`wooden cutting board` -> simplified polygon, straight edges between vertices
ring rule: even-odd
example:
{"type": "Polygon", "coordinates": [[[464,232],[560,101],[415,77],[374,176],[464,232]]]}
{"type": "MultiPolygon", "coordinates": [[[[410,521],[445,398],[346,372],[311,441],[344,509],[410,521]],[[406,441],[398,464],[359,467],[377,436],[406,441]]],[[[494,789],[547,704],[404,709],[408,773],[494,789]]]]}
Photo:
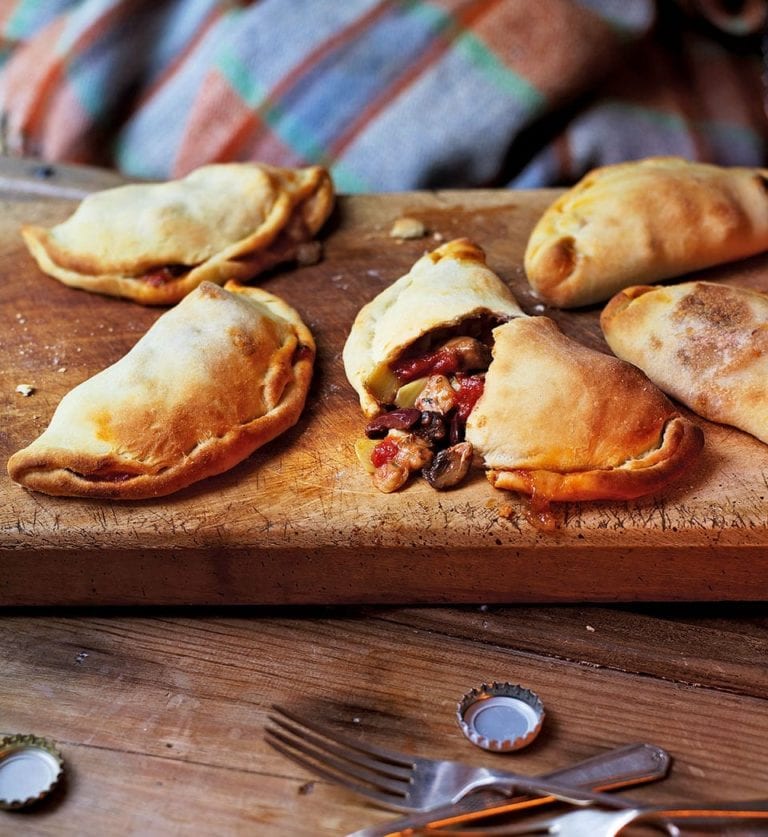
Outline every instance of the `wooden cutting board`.
{"type": "MultiPolygon", "coordinates": [[[[527,288],[521,262],[528,232],[555,192],[457,191],[340,197],[336,213],[324,232],[324,259],[314,266],[285,268],[264,279],[264,286],[298,308],[318,339],[319,355],[309,403],[298,425],[230,471],[163,499],[135,502],[98,502],[28,493],[0,474],[0,603],[7,605],[98,604],[281,604],[768,599],[768,447],[741,432],[699,420],[706,434],[705,453],[692,471],[662,494],[633,502],[565,504],[556,507],[557,529],[544,533],[530,522],[525,501],[517,495],[495,491],[480,472],[453,492],[437,493],[420,480],[395,495],[379,494],[358,464],[352,447],[364,424],[354,395],[343,374],[340,352],[358,308],[405,272],[423,252],[452,237],[469,236],[486,249],[490,266],[509,282],[526,312],[552,315],[570,336],[607,352],[598,328],[598,309],[566,313],[541,309],[527,288]],[[425,222],[429,236],[401,242],[388,235],[393,221],[404,214],[425,222]]],[[[81,168],[36,169],[33,163],[4,161],[0,166],[0,331],[2,342],[0,451],[3,461],[42,432],[59,400],[70,388],[122,357],[163,311],[71,289],[39,273],[17,233],[20,222],[51,224],[66,218],[85,191],[116,184],[116,175],[81,168]],[[29,398],[15,393],[18,383],[34,386],[29,398]]],[[[768,256],[700,273],[707,278],[768,289],[768,256]]]]}

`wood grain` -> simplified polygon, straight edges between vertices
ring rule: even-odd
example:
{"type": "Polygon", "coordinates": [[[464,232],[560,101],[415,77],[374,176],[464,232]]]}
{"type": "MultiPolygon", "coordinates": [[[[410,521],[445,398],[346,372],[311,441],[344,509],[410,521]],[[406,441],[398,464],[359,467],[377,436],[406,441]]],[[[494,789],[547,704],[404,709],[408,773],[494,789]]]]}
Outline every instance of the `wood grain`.
{"type": "MultiPolygon", "coordinates": [[[[300,310],[316,336],[320,350],[309,405],[297,426],[232,470],[163,500],[123,503],[93,502],[28,493],[0,475],[0,602],[7,604],[154,604],[463,603],[764,599],[768,588],[767,447],[742,433],[699,420],[706,433],[706,449],[696,468],[661,495],[625,503],[561,504],[555,533],[543,533],[529,523],[526,503],[517,495],[494,491],[479,472],[456,491],[438,494],[420,482],[395,495],[378,494],[357,463],[352,446],[364,423],[343,373],[339,354],[357,309],[405,271],[436,239],[397,242],[388,235],[392,222],[403,213],[423,219],[432,235],[472,237],[486,249],[491,266],[510,284],[528,313],[550,313],[575,338],[605,351],[594,309],[566,313],[542,309],[531,295],[522,271],[522,255],[530,228],[555,193],[480,191],[342,197],[324,236],[324,259],[315,266],[277,270],[262,282],[300,310]]],[[[67,190],[97,188],[100,172],[57,170],[46,178],[46,196],[26,185],[35,176],[18,167],[0,179],[0,327],[5,353],[0,382],[4,421],[0,434],[2,460],[41,433],[60,398],[76,384],[123,356],[163,311],[70,289],[39,273],[17,234],[20,222],[55,223],[74,209],[67,190]],[[14,392],[20,382],[36,387],[29,399],[14,392]]],[[[706,272],[707,277],[768,289],[767,259],[762,257],[706,272]]],[[[104,185],[114,185],[115,176],[105,174],[104,185]]]]}
{"type": "Polygon", "coordinates": [[[317,778],[269,749],[262,737],[271,704],[292,705],[361,740],[421,755],[461,759],[477,765],[504,765],[533,775],[632,741],[650,741],[666,748],[675,758],[670,776],[663,782],[632,790],[632,796],[649,802],[765,797],[764,731],[768,723],[765,687],[759,696],[746,694],[763,679],[763,659],[740,649],[742,634],[766,637],[766,617],[748,613],[741,617],[722,611],[710,618],[685,609],[658,609],[655,615],[626,608],[562,608],[301,610],[233,609],[203,612],[48,611],[37,615],[7,612],[0,621],[0,704],[3,708],[2,732],[31,732],[56,739],[65,757],[67,783],[41,806],[24,814],[0,813],[0,832],[22,822],[25,835],[181,834],[339,835],[395,816],[317,778]],[[533,745],[511,756],[490,755],[467,744],[454,720],[455,703],[467,689],[490,679],[512,680],[536,689],[548,710],[544,729],[533,745]],[[665,644],[677,619],[691,624],[665,644]],[[701,660],[694,685],[686,661],[701,660]],[[710,647],[721,651],[704,665],[710,647]],[[626,639],[634,627],[639,634],[632,643],[626,639]]]}

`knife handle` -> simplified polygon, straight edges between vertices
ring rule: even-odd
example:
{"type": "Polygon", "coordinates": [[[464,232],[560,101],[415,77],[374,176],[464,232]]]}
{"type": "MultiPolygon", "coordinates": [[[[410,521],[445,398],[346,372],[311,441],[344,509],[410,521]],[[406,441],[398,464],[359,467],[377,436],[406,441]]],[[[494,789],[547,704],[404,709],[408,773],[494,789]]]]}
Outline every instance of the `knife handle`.
{"type": "Polygon", "coordinates": [[[643,743],[629,745],[602,753],[571,766],[547,774],[544,778],[549,781],[570,785],[587,789],[604,791],[657,780],[665,777],[671,765],[671,758],[665,750],[655,745],[643,743]]]}
{"type": "MultiPolygon", "coordinates": [[[[623,746],[592,757],[571,766],[542,775],[537,778],[562,785],[598,791],[609,790],[654,781],[665,777],[671,765],[671,758],[665,750],[655,745],[643,743],[623,746]]],[[[430,828],[437,829],[444,826],[470,822],[492,816],[500,815],[552,801],[551,797],[533,798],[525,795],[505,796],[499,789],[493,790],[484,789],[469,794],[456,803],[437,807],[429,811],[405,816],[381,825],[370,826],[348,837],[386,837],[411,834],[416,829],[430,828]]]]}

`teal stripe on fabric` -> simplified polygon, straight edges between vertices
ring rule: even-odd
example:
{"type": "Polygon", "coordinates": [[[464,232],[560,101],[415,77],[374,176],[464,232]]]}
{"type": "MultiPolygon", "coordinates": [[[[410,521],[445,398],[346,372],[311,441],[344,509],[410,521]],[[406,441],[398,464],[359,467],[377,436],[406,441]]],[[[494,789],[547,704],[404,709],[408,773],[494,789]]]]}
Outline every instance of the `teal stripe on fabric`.
{"type": "Polygon", "coordinates": [[[244,102],[251,108],[258,107],[265,99],[267,92],[250,73],[248,68],[233,52],[221,52],[217,55],[216,64],[217,68],[244,102]]]}
{"type": "Polygon", "coordinates": [[[455,24],[453,17],[440,8],[422,0],[405,0],[399,4],[403,7],[404,11],[422,18],[424,23],[430,26],[434,31],[438,31],[444,30],[455,24]]]}
{"type": "Polygon", "coordinates": [[[643,119],[653,125],[663,127],[670,130],[676,130],[682,133],[689,133],[688,124],[678,114],[668,113],[650,108],[617,100],[605,99],[599,103],[600,110],[610,110],[617,114],[625,113],[635,118],[643,119]]]}
{"type": "Polygon", "coordinates": [[[729,122],[704,120],[694,123],[703,134],[715,137],[722,141],[733,140],[748,144],[758,151],[765,150],[765,140],[757,131],[746,125],[729,122]]]}
{"type": "Polygon", "coordinates": [[[544,94],[533,86],[527,80],[504,65],[482,42],[471,30],[458,29],[458,25],[452,17],[441,10],[427,3],[421,3],[416,0],[410,0],[408,5],[414,13],[428,20],[437,32],[448,33],[452,27],[457,28],[457,35],[454,45],[472,65],[483,72],[486,77],[500,89],[510,94],[527,108],[534,109],[544,106],[546,99],[544,94]]]}
{"type": "Polygon", "coordinates": [[[5,25],[4,35],[8,38],[23,40],[30,36],[68,5],[66,2],[54,3],[49,0],[24,0],[24,2],[19,2],[5,25]]]}
{"type": "Polygon", "coordinates": [[[372,185],[361,178],[351,171],[345,168],[343,164],[336,163],[331,166],[331,172],[333,179],[335,188],[338,193],[367,193],[375,191],[372,185]]]}
{"type": "Polygon", "coordinates": [[[698,130],[722,136],[730,135],[744,139],[751,139],[756,144],[762,144],[762,140],[757,132],[748,126],[743,124],[718,120],[697,120],[688,122],[678,114],[668,113],[658,110],[617,100],[604,100],[600,107],[609,108],[615,112],[624,112],[645,120],[652,124],[678,130],[682,132],[688,132],[688,124],[692,125],[698,130]]]}
{"type": "Polygon", "coordinates": [[[145,156],[140,148],[126,142],[124,137],[119,136],[115,143],[115,157],[118,162],[119,169],[123,172],[144,172],[145,156]]]}
{"type": "Polygon", "coordinates": [[[525,107],[531,110],[535,110],[545,106],[546,98],[544,94],[532,85],[524,78],[507,67],[483,44],[477,36],[465,30],[457,41],[457,45],[463,55],[495,85],[501,90],[510,94],[525,107]]]}
{"type": "Polygon", "coordinates": [[[266,105],[267,92],[250,73],[246,65],[231,53],[218,55],[217,67],[227,81],[248,107],[256,110],[264,121],[285,144],[305,158],[324,164],[325,150],[316,144],[301,128],[298,122],[288,113],[282,111],[278,104],[266,105]]]}
{"type": "Polygon", "coordinates": [[[623,113],[636,119],[644,120],[651,125],[687,135],[693,130],[707,136],[715,137],[722,142],[731,138],[735,141],[748,144],[757,150],[762,150],[765,146],[764,140],[759,133],[748,125],[718,120],[697,120],[687,121],[679,115],[617,100],[605,100],[600,103],[601,110],[610,110],[619,115],[623,113]]]}
{"type": "Polygon", "coordinates": [[[266,123],[283,142],[306,159],[314,161],[322,165],[329,165],[326,150],[304,131],[301,122],[289,112],[283,111],[277,104],[261,109],[261,115],[266,123]]]}

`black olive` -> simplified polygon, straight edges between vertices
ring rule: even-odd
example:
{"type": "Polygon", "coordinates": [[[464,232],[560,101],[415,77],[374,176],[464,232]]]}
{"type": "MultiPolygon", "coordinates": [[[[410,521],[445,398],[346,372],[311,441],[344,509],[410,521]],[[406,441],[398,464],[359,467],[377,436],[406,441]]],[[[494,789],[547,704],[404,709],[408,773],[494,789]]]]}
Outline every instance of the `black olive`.
{"type": "Polygon", "coordinates": [[[391,411],[380,415],[370,421],[365,429],[366,436],[371,439],[384,438],[390,429],[404,430],[408,430],[421,419],[421,411],[414,408],[406,408],[391,411]]]}

